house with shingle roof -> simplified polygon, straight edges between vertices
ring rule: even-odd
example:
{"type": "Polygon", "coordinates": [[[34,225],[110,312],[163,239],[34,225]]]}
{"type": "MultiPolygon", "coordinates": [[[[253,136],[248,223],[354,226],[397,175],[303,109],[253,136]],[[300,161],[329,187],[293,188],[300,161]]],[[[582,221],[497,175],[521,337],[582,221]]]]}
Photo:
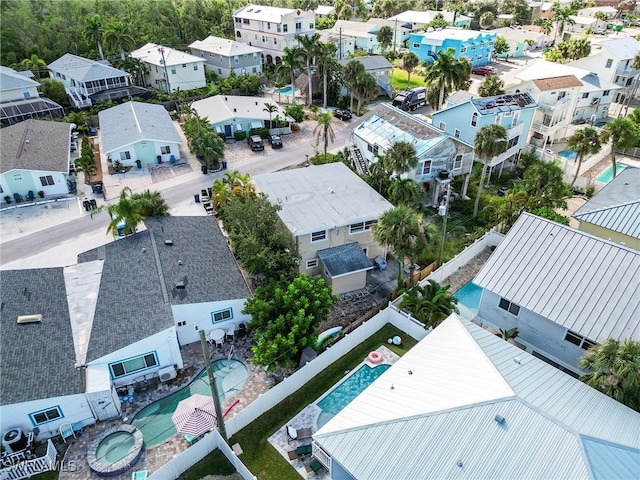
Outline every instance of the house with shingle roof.
{"type": "Polygon", "coordinates": [[[174,162],[181,159],[180,147],[182,139],[168,113],[165,108],[161,105],[130,101],[99,112],[98,116],[101,132],[101,139],[102,153],[107,156],[109,163],[117,161],[126,166],[135,166],[138,159],[144,165],[155,164],[159,156],[161,161],[174,162]]]}
{"type": "Polygon", "coordinates": [[[571,216],[580,222],[578,229],[596,236],[640,250],[640,169],[628,167],[621,171],[617,171],[617,176],[606,185],[583,205],[571,216]]]}
{"type": "Polygon", "coordinates": [[[204,66],[207,71],[214,72],[219,78],[227,78],[233,71],[236,75],[253,74],[261,74],[262,70],[262,62],[263,50],[249,45],[245,43],[238,42],[224,38],[212,36],[209,36],[203,40],[198,40],[189,45],[192,54],[200,57],[205,60],[204,66]]]}
{"type": "MultiPolygon", "coordinates": [[[[390,75],[393,70],[393,66],[383,55],[371,55],[369,56],[360,56],[352,58],[344,58],[338,61],[340,65],[344,66],[351,61],[356,61],[360,63],[364,66],[366,72],[372,75],[376,80],[380,88],[379,95],[388,95],[389,97],[393,97],[393,88],[390,82],[390,75]]],[[[345,96],[348,94],[348,90],[344,85],[341,90],[341,95],[345,96]]]]}
{"type": "Polygon", "coordinates": [[[16,194],[26,197],[30,191],[36,194],[41,190],[46,195],[63,195],[69,193],[68,175],[69,171],[71,136],[71,124],[66,123],[29,119],[22,122],[0,129],[0,191],[0,195],[12,197],[16,194]]]}
{"type": "Polygon", "coordinates": [[[575,374],[582,374],[577,363],[590,346],[604,342],[607,338],[640,340],[640,251],[524,212],[473,280],[478,285],[484,288],[478,311],[478,323],[494,330],[518,328],[517,342],[533,355],[560,366],[575,374]]]}

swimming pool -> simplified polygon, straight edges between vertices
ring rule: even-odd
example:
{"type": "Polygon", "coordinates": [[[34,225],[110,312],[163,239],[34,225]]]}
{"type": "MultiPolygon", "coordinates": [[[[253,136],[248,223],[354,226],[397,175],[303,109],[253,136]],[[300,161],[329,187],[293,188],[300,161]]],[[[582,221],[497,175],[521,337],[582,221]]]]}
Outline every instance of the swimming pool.
{"type": "MultiPolygon", "coordinates": [[[[277,90],[280,94],[285,95],[292,95],[292,88],[291,86],[287,86],[277,90]]],[[[296,94],[300,92],[299,91],[297,88],[295,91],[296,94]]]]}
{"type": "Polygon", "coordinates": [[[564,158],[575,160],[577,156],[576,152],[573,151],[568,149],[565,149],[565,150],[558,152],[558,155],[564,158]]]}
{"type": "Polygon", "coordinates": [[[322,411],[316,423],[319,429],[344,408],[370,385],[391,366],[383,364],[371,367],[365,363],[343,381],[336,386],[317,402],[317,405],[322,411]]]}
{"type": "Polygon", "coordinates": [[[453,295],[458,301],[457,307],[459,312],[462,317],[468,320],[471,320],[476,317],[480,303],[482,295],[484,289],[471,281],[469,281],[461,288],[456,292],[453,295]]]}
{"type": "MultiPolygon", "coordinates": [[[[174,393],[149,405],[138,412],[134,417],[131,424],[139,429],[143,434],[145,447],[149,448],[159,444],[177,433],[171,418],[179,402],[196,393],[211,396],[211,391],[207,372],[204,368],[190,384],[174,393]]],[[[233,396],[245,385],[248,375],[247,367],[240,361],[233,359],[220,359],[212,362],[218,392],[221,402],[233,396]]]]}
{"type": "MultiPolygon", "coordinates": [[[[606,184],[610,182],[613,178],[613,168],[611,164],[608,168],[604,170],[601,174],[596,177],[596,181],[600,183],[606,184]]],[[[628,167],[628,165],[623,163],[616,162],[616,175],[628,167]]]]}

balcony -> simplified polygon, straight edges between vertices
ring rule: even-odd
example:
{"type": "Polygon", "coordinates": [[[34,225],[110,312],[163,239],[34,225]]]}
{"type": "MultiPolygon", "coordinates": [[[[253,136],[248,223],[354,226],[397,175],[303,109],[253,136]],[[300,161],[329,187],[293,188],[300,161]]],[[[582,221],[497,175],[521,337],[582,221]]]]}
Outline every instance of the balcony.
{"type": "Polygon", "coordinates": [[[502,154],[495,157],[489,162],[489,166],[492,167],[496,165],[498,165],[510,157],[515,154],[520,150],[519,144],[517,144],[510,148],[502,154]]]}
{"type": "Polygon", "coordinates": [[[524,122],[519,121],[514,125],[511,126],[511,128],[506,128],[507,130],[507,138],[510,139],[514,137],[523,133],[524,126],[524,122]]]}
{"type": "Polygon", "coordinates": [[[552,115],[563,111],[567,109],[571,102],[571,98],[568,96],[566,96],[556,102],[552,103],[540,103],[539,106],[540,111],[552,115]]]}
{"type": "Polygon", "coordinates": [[[627,77],[634,77],[638,72],[639,71],[630,67],[625,67],[621,65],[616,71],[616,76],[627,77]]]}
{"type": "Polygon", "coordinates": [[[531,126],[531,128],[533,131],[545,134],[550,134],[557,131],[561,128],[566,127],[568,123],[567,119],[558,122],[554,124],[549,124],[548,122],[538,121],[534,121],[531,126]]]}

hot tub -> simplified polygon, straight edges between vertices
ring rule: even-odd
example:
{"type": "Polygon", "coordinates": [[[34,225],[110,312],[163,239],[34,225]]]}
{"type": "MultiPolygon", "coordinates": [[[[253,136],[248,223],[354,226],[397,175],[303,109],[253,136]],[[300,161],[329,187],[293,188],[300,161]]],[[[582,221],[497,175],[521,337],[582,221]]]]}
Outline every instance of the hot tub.
{"type": "Polygon", "coordinates": [[[136,428],[130,425],[121,425],[121,426],[108,430],[94,441],[90,446],[87,455],[88,463],[92,471],[101,476],[107,477],[120,475],[134,466],[141,456],[144,446],[142,433],[136,428]]]}

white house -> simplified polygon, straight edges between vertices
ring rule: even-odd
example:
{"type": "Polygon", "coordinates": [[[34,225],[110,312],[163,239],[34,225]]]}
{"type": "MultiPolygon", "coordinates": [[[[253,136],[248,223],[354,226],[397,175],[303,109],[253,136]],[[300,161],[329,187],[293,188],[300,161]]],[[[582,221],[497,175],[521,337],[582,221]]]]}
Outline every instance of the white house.
{"type": "Polygon", "coordinates": [[[318,6],[314,11],[316,18],[322,18],[336,15],[336,11],[334,6],[328,5],[318,5],[318,6]]]}
{"type": "Polygon", "coordinates": [[[41,84],[29,77],[30,72],[18,72],[8,67],[0,66],[0,122],[3,127],[22,121],[28,118],[38,118],[47,117],[52,119],[64,116],[64,110],[59,104],[45,97],[40,97],[37,87],[41,84]]]}
{"type": "Polygon", "coordinates": [[[172,48],[152,43],[149,43],[130,53],[131,57],[136,58],[143,62],[147,68],[145,75],[145,84],[167,93],[175,92],[178,88],[183,91],[201,88],[206,86],[206,82],[203,58],[172,48]]]}
{"type": "MultiPolygon", "coordinates": [[[[364,66],[366,72],[372,75],[376,80],[380,88],[380,94],[393,97],[393,88],[390,81],[390,76],[393,70],[393,66],[383,55],[372,55],[370,56],[361,56],[339,60],[339,64],[343,66],[352,61],[356,61],[360,63],[364,66]]],[[[348,90],[344,85],[341,90],[341,95],[345,96],[348,95],[348,90]]]]}
{"type": "Polygon", "coordinates": [[[72,105],[76,108],[86,108],[92,106],[92,100],[91,96],[111,89],[117,97],[129,95],[127,88],[130,83],[130,76],[127,72],[112,67],[107,63],[91,60],[68,53],[46,66],[49,70],[50,77],[63,83],[72,105]]]}
{"type": "Polygon", "coordinates": [[[372,54],[377,54],[381,52],[376,35],[379,29],[377,25],[370,23],[365,23],[357,21],[343,20],[337,20],[334,26],[330,29],[326,31],[325,35],[331,35],[333,38],[338,37],[338,58],[344,58],[356,51],[363,51],[372,54]]]}
{"type": "Polygon", "coordinates": [[[265,194],[270,202],[281,207],[278,214],[293,236],[301,256],[300,272],[309,275],[322,274],[328,285],[332,286],[334,295],[362,288],[366,285],[366,272],[372,268],[372,259],[386,251],[373,238],[371,229],[381,215],[394,207],[341,162],[328,164],[282,171],[255,176],[254,181],[258,190],[265,194]]]}
{"type": "Polygon", "coordinates": [[[175,162],[181,158],[180,147],[182,140],[165,108],[161,105],[136,102],[131,101],[102,111],[98,115],[101,131],[102,153],[107,156],[111,163],[118,161],[125,166],[135,166],[137,160],[146,165],[155,164],[160,156],[160,161],[175,162]]]}
{"type": "Polygon", "coordinates": [[[15,193],[26,198],[31,191],[34,195],[41,191],[46,195],[63,195],[69,193],[68,175],[69,171],[71,136],[71,124],[67,123],[28,119],[22,122],[0,129],[0,197],[9,196],[13,201],[15,193]]]}
{"type": "Polygon", "coordinates": [[[299,44],[294,35],[306,35],[315,33],[315,15],[313,11],[250,4],[237,10],[233,13],[236,40],[258,48],[264,51],[264,63],[272,63],[281,64],[283,52],[285,47],[291,48],[299,44]]]}
{"type": "Polygon", "coordinates": [[[578,362],[588,348],[609,338],[640,340],[640,294],[640,251],[559,224],[527,213],[523,213],[474,279],[474,283],[484,288],[478,311],[478,323],[496,330],[518,328],[517,342],[525,346],[527,351],[577,374],[582,374],[578,362]]]}
{"type": "Polygon", "coordinates": [[[193,55],[203,58],[205,62],[204,66],[207,71],[211,71],[215,73],[221,78],[227,78],[232,71],[237,75],[252,74],[261,74],[262,70],[262,60],[263,52],[260,48],[253,47],[244,43],[218,37],[210,36],[201,41],[199,40],[194,42],[189,46],[193,55]]]}
{"type": "MultiPolygon", "coordinates": [[[[333,480],[420,479],[491,478],[545,480],[563,480],[612,478],[633,480],[640,469],[640,414],[479,327],[452,314],[333,417],[313,435],[313,454],[328,470],[328,478],[333,480]]],[[[367,370],[374,366],[366,362],[360,368],[367,370]]]]}

